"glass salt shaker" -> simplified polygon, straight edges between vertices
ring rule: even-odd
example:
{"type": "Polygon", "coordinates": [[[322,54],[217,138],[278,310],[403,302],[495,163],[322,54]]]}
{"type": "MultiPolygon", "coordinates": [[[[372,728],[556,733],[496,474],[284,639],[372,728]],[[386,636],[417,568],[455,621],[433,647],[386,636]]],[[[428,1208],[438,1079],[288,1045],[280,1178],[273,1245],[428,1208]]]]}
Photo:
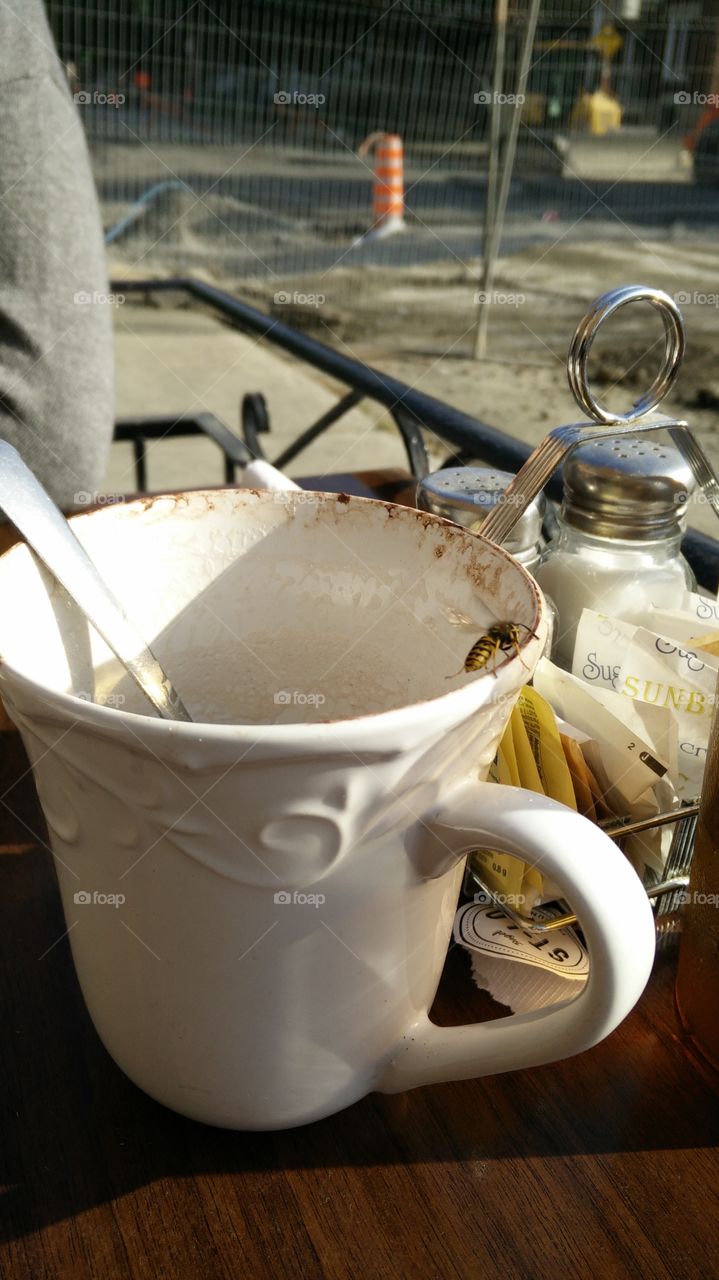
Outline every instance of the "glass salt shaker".
{"type": "MultiPolygon", "coordinates": [[[[439,470],[424,477],[418,484],[416,499],[419,508],[453,521],[475,532],[481,532],[481,524],[492,509],[497,505],[513,477],[511,473],[485,467],[457,467],[439,470]]],[[[540,493],[526,509],[502,546],[533,575],[538,566],[543,548],[542,525],[546,504],[544,495],[540,493]]]]}
{"type": "Polygon", "coordinates": [[[584,607],[639,624],[651,606],[681,609],[687,591],[696,590],[695,578],[679,547],[686,527],[687,502],[697,485],[691,469],[674,446],[642,437],[626,435],[588,442],[573,449],[563,468],[564,493],[556,531],[546,546],[535,575],[544,592],[551,594],[560,616],[553,657],[562,667],[571,668],[577,628],[584,607]]]}

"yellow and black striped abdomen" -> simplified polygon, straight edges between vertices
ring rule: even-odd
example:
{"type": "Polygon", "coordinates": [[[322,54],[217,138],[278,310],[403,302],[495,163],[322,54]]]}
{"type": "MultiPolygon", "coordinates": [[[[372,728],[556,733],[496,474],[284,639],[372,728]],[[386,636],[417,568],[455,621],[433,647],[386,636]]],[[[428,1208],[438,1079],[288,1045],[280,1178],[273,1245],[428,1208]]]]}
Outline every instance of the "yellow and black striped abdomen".
{"type": "Polygon", "coordinates": [[[520,657],[520,625],[533,636],[537,634],[525,625],[508,622],[497,622],[488,628],[487,633],[478,639],[467,654],[462,669],[454,675],[480,671],[486,666],[492,657],[496,659],[497,653],[512,650],[520,657]]]}

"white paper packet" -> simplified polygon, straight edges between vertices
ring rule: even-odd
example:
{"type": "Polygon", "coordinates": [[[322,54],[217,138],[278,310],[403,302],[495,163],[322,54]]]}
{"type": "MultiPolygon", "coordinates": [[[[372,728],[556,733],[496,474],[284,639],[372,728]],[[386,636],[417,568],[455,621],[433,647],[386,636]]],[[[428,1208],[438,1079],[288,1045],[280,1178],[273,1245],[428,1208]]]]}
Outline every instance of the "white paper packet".
{"type": "Polygon", "coordinates": [[[704,654],[700,658],[696,651],[642,628],[637,628],[625,652],[619,679],[620,695],[645,701],[661,698],[671,702],[671,713],[677,723],[679,762],[673,780],[679,796],[684,799],[696,799],[700,793],[716,693],[718,661],[714,656],[704,654]]]}
{"type": "MultiPolygon", "coordinates": [[[[607,805],[618,818],[642,819],[672,808],[678,803],[676,791],[671,779],[671,770],[677,771],[677,725],[667,709],[634,702],[604,687],[587,685],[580,679],[560,669],[546,659],[542,659],[535,674],[535,686],[551,703],[556,714],[572,723],[586,760],[603,792],[607,805]]],[[[671,836],[669,828],[659,828],[626,838],[624,852],[641,877],[648,868],[661,877],[671,836]]]]}
{"type": "Polygon", "coordinates": [[[719,656],[692,648],[688,634],[707,624],[681,611],[652,610],[652,623],[663,628],[662,634],[639,625],[585,610],[579,624],[573,662],[573,673],[611,690],[637,705],[652,706],[666,710],[676,724],[678,750],[677,763],[670,762],[670,773],[678,794],[682,799],[694,799],[700,793],[719,670],[719,656]]]}
{"type": "Polygon", "coordinates": [[[635,704],[621,699],[619,695],[602,687],[590,687],[577,677],[562,670],[543,657],[535,670],[534,685],[551,704],[556,713],[587,735],[591,742],[582,744],[587,760],[606,796],[609,806],[619,815],[627,814],[631,806],[650,788],[668,773],[676,749],[671,717],[665,709],[635,704]]]}
{"type": "Polygon", "coordinates": [[[683,605],[681,612],[689,614],[701,622],[710,623],[713,630],[719,629],[719,600],[694,593],[687,593],[687,597],[683,605]]]}

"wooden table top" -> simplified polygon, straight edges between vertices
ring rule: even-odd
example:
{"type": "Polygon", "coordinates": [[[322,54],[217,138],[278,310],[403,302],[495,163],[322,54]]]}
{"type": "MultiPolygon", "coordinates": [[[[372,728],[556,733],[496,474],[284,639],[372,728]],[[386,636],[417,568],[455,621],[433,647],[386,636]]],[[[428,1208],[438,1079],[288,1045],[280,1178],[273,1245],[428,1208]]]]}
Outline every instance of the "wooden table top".
{"type": "MultiPolygon", "coordinates": [[[[94,1033],[75,978],[45,833],[30,773],[16,733],[0,733],[0,939],[2,983],[0,1137],[3,1188],[0,1274],[4,1280],[153,1280],[279,1278],[505,1277],[509,1280],[557,1280],[564,1268],[574,1276],[703,1279],[718,1275],[719,1180],[717,1096],[678,1040],[672,995],[673,960],[662,958],[637,1009],[607,1041],[579,1058],[521,1073],[431,1087],[396,1096],[373,1095],[331,1119],[280,1134],[220,1131],[179,1117],[145,1096],[116,1068],[94,1033]]],[[[433,1016],[447,1024],[497,1016],[499,1010],[471,984],[467,956],[455,947],[449,955],[433,1016]]]]}

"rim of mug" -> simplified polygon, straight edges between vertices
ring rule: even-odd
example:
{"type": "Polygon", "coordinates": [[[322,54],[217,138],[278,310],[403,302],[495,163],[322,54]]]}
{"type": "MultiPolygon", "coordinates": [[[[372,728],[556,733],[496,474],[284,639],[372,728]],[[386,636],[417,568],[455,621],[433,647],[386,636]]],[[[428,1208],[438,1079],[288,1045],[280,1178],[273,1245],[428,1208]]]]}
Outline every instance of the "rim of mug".
{"type": "MultiPolygon", "coordinates": [[[[13,680],[21,684],[50,710],[55,703],[62,712],[72,712],[78,718],[100,730],[118,724],[118,717],[155,735],[171,724],[172,732],[188,738],[200,728],[205,736],[225,740],[229,731],[254,736],[258,745],[316,736],[329,738],[340,727],[350,727],[358,735],[381,728],[407,728],[424,719],[438,706],[453,708],[462,699],[473,703],[467,707],[467,715],[493,705],[506,697],[510,670],[521,660],[517,652],[508,655],[490,671],[480,671],[470,682],[431,697],[380,711],[323,721],[250,723],[169,720],[155,715],[106,706],[45,685],[19,671],[0,655],[0,691],[6,680],[5,669],[12,672],[13,680]]],[[[269,490],[227,487],[184,491],[170,491],[134,498],[129,502],[95,505],[69,516],[69,523],[110,514],[119,507],[124,510],[134,506],[146,512],[156,503],[169,498],[217,498],[225,494],[246,495],[275,502],[279,492],[289,500],[297,493],[325,500],[321,505],[335,504],[385,508],[400,513],[402,519],[418,518],[425,527],[429,524],[445,527],[459,541],[476,540],[518,570],[530,589],[534,605],[532,628],[540,628],[540,633],[519,646],[523,652],[545,641],[541,631],[546,618],[538,585],[522,564],[502,547],[444,517],[400,504],[358,495],[311,490],[269,490]]],[[[0,555],[0,563],[28,545],[21,540],[0,555]]]]}

